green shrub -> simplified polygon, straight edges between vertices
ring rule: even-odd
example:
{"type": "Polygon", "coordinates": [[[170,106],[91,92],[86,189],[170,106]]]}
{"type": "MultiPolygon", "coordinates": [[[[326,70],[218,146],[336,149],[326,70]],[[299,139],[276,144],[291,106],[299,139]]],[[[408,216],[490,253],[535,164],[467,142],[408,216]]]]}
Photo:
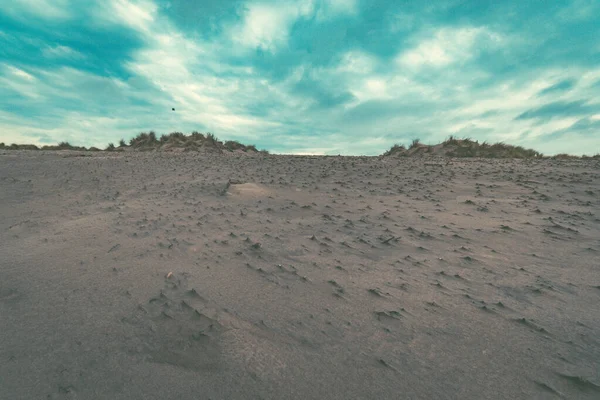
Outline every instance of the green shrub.
{"type": "Polygon", "coordinates": [[[565,153],[559,153],[561,154],[557,154],[552,157],[554,159],[562,160],[566,160],[579,159],[580,157],[574,155],[570,155],[565,153]]]}
{"type": "Polygon", "coordinates": [[[211,144],[216,144],[218,141],[217,137],[213,134],[211,133],[207,133],[206,136],[207,141],[211,144]]]}
{"type": "Polygon", "coordinates": [[[394,144],[389,150],[384,153],[384,156],[388,156],[394,154],[398,152],[402,152],[406,150],[405,146],[403,145],[398,144],[394,144]]]}
{"type": "Polygon", "coordinates": [[[232,140],[224,142],[224,144],[225,148],[230,151],[234,151],[240,149],[244,149],[245,146],[240,143],[236,141],[230,141],[232,140]]]}
{"type": "Polygon", "coordinates": [[[202,133],[195,131],[194,130],[191,134],[191,137],[195,140],[203,140],[207,139],[205,137],[202,133]]]}
{"type": "Polygon", "coordinates": [[[36,145],[30,144],[25,144],[21,145],[18,145],[20,150],[40,150],[36,145]]]}
{"type": "Polygon", "coordinates": [[[452,135],[450,135],[443,143],[443,147],[446,147],[452,145],[458,145],[459,143],[457,139],[452,135]]]}
{"type": "MultiPolygon", "coordinates": [[[[527,149],[521,146],[508,145],[502,142],[491,144],[485,141],[480,144],[478,141],[470,138],[458,139],[451,134],[445,141],[441,143],[442,147],[447,149],[440,154],[450,157],[467,157],[496,158],[543,158],[544,155],[532,149],[527,149]]],[[[421,153],[422,148],[418,148],[421,145],[419,139],[414,139],[410,145],[409,149],[417,148],[414,152],[408,153],[403,153],[404,156],[421,153]]],[[[382,156],[388,156],[401,151],[404,147],[395,144],[391,149],[385,152],[382,156]]],[[[431,146],[426,148],[425,153],[430,153],[434,151],[431,146]]]]}
{"type": "Polygon", "coordinates": [[[169,138],[179,140],[185,140],[186,137],[183,133],[179,132],[173,132],[168,135],[169,138]]]}

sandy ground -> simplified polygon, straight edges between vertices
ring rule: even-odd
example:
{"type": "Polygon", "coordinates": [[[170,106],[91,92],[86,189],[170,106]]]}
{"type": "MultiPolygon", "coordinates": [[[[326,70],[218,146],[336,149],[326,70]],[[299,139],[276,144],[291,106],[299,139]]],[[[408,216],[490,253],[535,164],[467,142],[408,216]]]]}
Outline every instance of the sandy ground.
{"type": "Polygon", "coordinates": [[[600,399],[600,161],[485,161],[471,160],[446,162],[369,157],[227,156],[194,154],[106,153],[47,152],[0,151],[0,399],[600,399]]]}

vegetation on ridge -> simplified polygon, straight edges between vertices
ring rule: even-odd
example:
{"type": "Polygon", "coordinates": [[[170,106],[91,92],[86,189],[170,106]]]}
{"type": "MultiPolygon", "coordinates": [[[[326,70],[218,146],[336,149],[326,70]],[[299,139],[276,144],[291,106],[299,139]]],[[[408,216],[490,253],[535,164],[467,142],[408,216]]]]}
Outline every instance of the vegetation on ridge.
{"type": "Polygon", "coordinates": [[[387,151],[382,156],[412,157],[419,156],[434,156],[464,158],[472,158],[476,157],[485,158],[507,158],[530,159],[552,158],[553,159],[573,159],[600,158],[600,153],[592,157],[584,156],[581,157],[572,155],[560,154],[551,157],[547,157],[535,150],[507,144],[500,142],[494,144],[490,144],[486,142],[479,143],[479,141],[468,138],[459,139],[453,136],[449,136],[444,142],[436,145],[426,145],[421,143],[419,139],[413,139],[408,149],[403,145],[399,144],[395,144],[387,151]]]}
{"type": "MultiPolygon", "coordinates": [[[[57,145],[45,145],[41,147],[31,144],[16,144],[6,145],[0,142],[0,150],[67,150],[90,151],[204,151],[220,153],[233,152],[256,153],[268,154],[267,150],[258,150],[255,145],[245,145],[237,141],[229,140],[224,142],[219,140],[214,134],[210,133],[205,134],[195,131],[188,135],[178,132],[174,132],[158,137],[154,131],[140,133],[127,142],[122,138],[116,146],[111,142],[104,150],[94,147],[87,148],[79,146],[74,146],[64,140],[57,145]]],[[[563,153],[552,156],[546,156],[535,150],[507,144],[500,142],[493,144],[482,142],[468,138],[459,139],[451,135],[443,142],[436,145],[425,145],[417,138],[413,139],[408,148],[402,144],[395,144],[381,156],[409,157],[430,156],[465,158],[484,158],[555,159],[565,160],[584,159],[600,159],[600,153],[593,156],[579,156],[563,153]]]]}
{"type": "MultiPolygon", "coordinates": [[[[187,151],[207,151],[220,153],[225,152],[233,152],[256,153],[269,154],[266,150],[258,150],[255,145],[245,145],[237,141],[230,140],[223,143],[212,133],[203,134],[195,131],[188,135],[178,132],[173,132],[166,135],[161,135],[159,139],[154,131],[143,132],[130,139],[128,144],[124,138],[120,140],[117,147],[113,143],[109,143],[104,151],[172,151],[180,150],[187,151]]],[[[92,151],[102,151],[95,147],[86,148],[72,145],[67,142],[62,142],[57,145],[39,147],[32,144],[12,144],[7,147],[4,143],[0,143],[0,149],[17,150],[69,150],[92,151]]]]}

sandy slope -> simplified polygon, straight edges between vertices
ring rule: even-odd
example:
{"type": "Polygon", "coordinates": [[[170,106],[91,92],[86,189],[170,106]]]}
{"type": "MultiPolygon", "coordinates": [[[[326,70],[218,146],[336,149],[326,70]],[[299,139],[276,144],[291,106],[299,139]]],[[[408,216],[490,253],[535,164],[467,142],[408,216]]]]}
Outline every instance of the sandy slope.
{"type": "Polygon", "coordinates": [[[600,399],[600,173],[598,161],[454,161],[448,165],[429,160],[340,157],[314,157],[131,153],[121,154],[96,153],[82,158],[74,152],[1,152],[0,156],[0,399],[382,399],[501,399],[600,399]]]}

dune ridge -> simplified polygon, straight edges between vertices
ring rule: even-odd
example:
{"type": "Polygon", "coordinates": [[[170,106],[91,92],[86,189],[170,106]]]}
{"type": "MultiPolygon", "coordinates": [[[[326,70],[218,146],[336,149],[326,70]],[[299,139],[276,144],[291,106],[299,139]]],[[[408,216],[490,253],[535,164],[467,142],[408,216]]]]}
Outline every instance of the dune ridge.
{"type": "MultiPolygon", "coordinates": [[[[467,138],[459,139],[451,135],[444,141],[435,145],[425,145],[418,139],[414,139],[408,148],[404,145],[395,144],[380,157],[433,157],[456,158],[498,158],[541,159],[545,158],[560,159],[579,159],[600,158],[600,152],[592,156],[584,155],[580,156],[562,153],[551,156],[546,156],[535,150],[499,142],[491,144],[467,138]]],[[[211,133],[204,134],[194,131],[189,136],[177,131],[163,136],[162,134],[159,139],[154,131],[141,133],[130,139],[128,143],[122,138],[117,146],[110,142],[103,151],[188,151],[222,153],[242,153],[253,154],[258,153],[269,154],[268,149],[258,150],[255,145],[245,145],[237,141],[230,140],[223,142],[211,133]]],[[[31,144],[10,144],[0,143],[0,150],[46,150],[102,151],[100,148],[92,147],[74,146],[67,142],[62,142],[57,145],[45,145],[41,147],[31,144]]]]}

